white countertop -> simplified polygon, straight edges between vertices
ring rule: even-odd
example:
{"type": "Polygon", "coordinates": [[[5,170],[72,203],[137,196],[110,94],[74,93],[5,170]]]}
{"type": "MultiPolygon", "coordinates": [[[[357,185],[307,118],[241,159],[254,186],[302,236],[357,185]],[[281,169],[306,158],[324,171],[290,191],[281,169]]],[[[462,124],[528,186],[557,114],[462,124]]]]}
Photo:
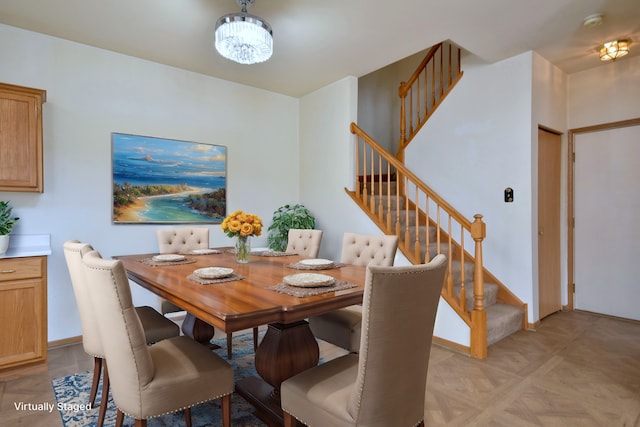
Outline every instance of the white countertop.
{"type": "Polygon", "coordinates": [[[10,258],[51,255],[50,234],[40,234],[38,235],[11,235],[10,240],[9,247],[6,253],[0,256],[0,258],[10,258]]]}

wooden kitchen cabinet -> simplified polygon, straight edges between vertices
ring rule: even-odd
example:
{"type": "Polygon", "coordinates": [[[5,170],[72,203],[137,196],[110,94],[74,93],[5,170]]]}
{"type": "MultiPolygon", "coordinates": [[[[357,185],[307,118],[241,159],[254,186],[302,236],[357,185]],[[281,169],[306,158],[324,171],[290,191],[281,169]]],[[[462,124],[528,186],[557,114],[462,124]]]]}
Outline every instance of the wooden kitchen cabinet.
{"type": "Polygon", "coordinates": [[[31,192],[43,192],[43,148],[42,125],[42,105],[46,100],[46,90],[36,89],[2,83],[0,83],[0,191],[31,192]]]}
{"type": "Polygon", "coordinates": [[[47,356],[47,261],[46,255],[29,257],[0,259],[0,380],[9,380],[28,373],[37,372],[46,368],[47,356]]]}

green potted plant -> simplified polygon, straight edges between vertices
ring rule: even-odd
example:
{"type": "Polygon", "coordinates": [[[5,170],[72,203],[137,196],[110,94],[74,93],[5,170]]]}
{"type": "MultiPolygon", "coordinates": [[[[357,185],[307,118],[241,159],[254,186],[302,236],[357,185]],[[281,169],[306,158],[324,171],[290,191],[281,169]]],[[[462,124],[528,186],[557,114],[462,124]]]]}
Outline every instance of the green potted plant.
{"type": "Polygon", "coordinates": [[[11,217],[12,209],[9,205],[9,201],[0,201],[0,254],[4,254],[7,250],[9,245],[9,236],[15,224],[19,221],[19,217],[11,217]]]}
{"type": "Polygon", "coordinates": [[[299,203],[292,206],[287,204],[277,209],[273,215],[272,223],[268,228],[268,232],[267,244],[270,249],[276,251],[285,251],[287,246],[289,229],[313,229],[315,226],[315,218],[307,208],[299,203]]]}

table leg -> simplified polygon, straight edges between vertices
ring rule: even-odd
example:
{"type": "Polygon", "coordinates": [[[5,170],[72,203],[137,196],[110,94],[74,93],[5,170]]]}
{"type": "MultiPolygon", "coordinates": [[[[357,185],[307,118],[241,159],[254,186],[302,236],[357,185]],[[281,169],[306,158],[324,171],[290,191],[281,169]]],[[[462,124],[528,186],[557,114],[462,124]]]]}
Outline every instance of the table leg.
{"type": "Polygon", "coordinates": [[[255,357],[256,370],[261,377],[250,377],[240,380],[236,384],[236,392],[256,408],[256,416],[270,426],[282,426],[284,422],[280,401],[280,386],[283,381],[318,364],[319,358],[319,348],[306,320],[289,324],[276,323],[269,325],[267,331],[256,352],[255,357]]]}
{"type": "Polygon", "coordinates": [[[182,330],[185,335],[191,337],[196,341],[212,349],[218,348],[220,347],[210,342],[214,335],[214,327],[203,321],[192,314],[187,312],[182,325],[182,330]]]}

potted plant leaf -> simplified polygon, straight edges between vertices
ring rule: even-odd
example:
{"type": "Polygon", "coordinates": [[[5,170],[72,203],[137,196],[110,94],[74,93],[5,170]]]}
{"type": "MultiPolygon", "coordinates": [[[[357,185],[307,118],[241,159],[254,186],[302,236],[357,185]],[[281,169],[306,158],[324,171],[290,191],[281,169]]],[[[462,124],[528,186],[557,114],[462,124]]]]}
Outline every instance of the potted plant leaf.
{"type": "Polygon", "coordinates": [[[315,226],[315,218],[307,208],[300,204],[291,205],[287,204],[277,209],[273,215],[272,223],[268,228],[268,233],[267,244],[270,249],[276,251],[285,251],[287,246],[289,229],[313,229],[315,226]]]}
{"type": "Polygon", "coordinates": [[[0,254],[4,254],[7,250],[9,245],[9,236],[15,224],[19,221],[19,217],[11,217],[12,209],[9,205],[9,201],[0,201],[0,254]]]}

